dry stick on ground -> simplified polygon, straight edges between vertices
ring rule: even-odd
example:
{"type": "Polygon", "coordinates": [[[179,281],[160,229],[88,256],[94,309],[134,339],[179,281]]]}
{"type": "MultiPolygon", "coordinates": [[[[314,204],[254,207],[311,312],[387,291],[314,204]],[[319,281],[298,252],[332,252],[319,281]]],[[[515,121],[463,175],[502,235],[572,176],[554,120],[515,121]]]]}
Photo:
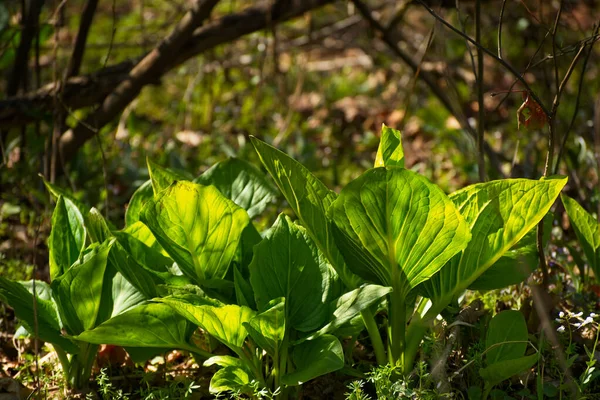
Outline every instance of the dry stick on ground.
{"type": "MultiPolygon", "coordinates": [[[[362,15],[369,23],[374,31],[380,34],[380,38],[390,49],[395,54],[403,61],[414,71],[419,70],[419,64],[413,58],[397,45],[396,41],[391,33],[373,17],[369,8],[360,0],[352,0],[352,2],[362,15]]],[[[458,120],[463,129],[476,138],[477,133],[470,125],[465,115],[454,107],[453,103],[447,95],[439,86],[434,76],[426,71],[420,71],[420,76],[433,93],[447,110],[458,120]]],[[[484,149],[490,159],[490,162],[499,173],[502,173],[497,156],[493,149],[486,143],[484,143],[484,149]]]]}

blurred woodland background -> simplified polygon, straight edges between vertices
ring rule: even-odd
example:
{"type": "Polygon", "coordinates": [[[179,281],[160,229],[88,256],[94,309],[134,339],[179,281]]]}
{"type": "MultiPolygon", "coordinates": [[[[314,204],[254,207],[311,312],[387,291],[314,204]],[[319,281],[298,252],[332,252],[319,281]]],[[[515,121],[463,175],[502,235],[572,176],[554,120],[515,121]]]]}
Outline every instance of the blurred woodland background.
{"type": "Polygon", "coordinates": [[[50,228],[51,202],[39,175],[73,192],[78,199],[101,210],[117,228],[121,228],[127,200],[138,186],[147,179],[146,156],[165,166],[187,170],[196,175],[217,161],[233,156],[256,162],[256,156],[247,138],[252,134],[275,145],[308,166],[333,190],[372,166],[382,122],[402,131],[408,166],[431,178],[448,191],[476,181],[512,176],[533,178],[558,173],[570,176],[568,193],[593,212],[600,207],[598,181],[600,154],[600,71],[598,33],[600,4],[594,0],[385,1],[275,0],[260,2],[240,0],[104,0],[6,0],[0,3],[0,273],[30,279],[34,264],[42,278],[47,267],[45,240],[50,228]]]}
{"type": "MultiPolygon", "coordinates": [[[[284,151],[314,172],[330,188],[336,191],[373,165],[382,123],[402,132],[407,167],[417,171],[450,192],[475,182],[511,177],[535,178],[556,174],[570,177],[565,192],[597,217],[600,213],[600,5],[599,0],[262,0],[1,0],[0,13],[0,275],[13,279],[48,279],[48,238],[54,205],[42,179],[62,187],[81,203],[98,208],[115,229],[122,228],[128,199],[148,177],[146,160],[197,176],[214,163],[233,156],[261,165],[248,138],[253,135],[284,151]]],[[[566,243],[571,231],[561,205],[557,206],[552,234],[565,240],[549,247],[549,269],[542,268],[544,285],[548,283],[548,271],[565,273],[554,277],[554,288],[569,280],[581,295],[572,308],[576,313],[583,305],[597,311],[600,286],[593,284],[581,291],[575,268],[584,264],[575,250],[567,261],[566,243]]],[[[0,353],[13,372],[31,367],[32,355],[25,365],[8,338],[14,327],[15,316],[3,304],[0,310],[0,353]]],[[[269,227],[285,203],[282,197],[256,225],[269,227]]],[[[524,294],[510,289],[494,298],[489,310],[524,294]]],[[[578,357],[569,337],[565,352],[571,363],[578,357]]],[[[586,372],[596,363],[592,351],[586,372]]]]}

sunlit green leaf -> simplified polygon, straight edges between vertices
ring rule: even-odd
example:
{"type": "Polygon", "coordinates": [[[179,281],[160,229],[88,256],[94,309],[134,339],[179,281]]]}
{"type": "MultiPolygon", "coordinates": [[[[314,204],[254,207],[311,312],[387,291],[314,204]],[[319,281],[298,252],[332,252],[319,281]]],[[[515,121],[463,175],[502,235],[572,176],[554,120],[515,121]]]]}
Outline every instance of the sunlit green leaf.
{"type": "Polygon", "coordinates": [[[96,208],[92,208],[86,215],[85,220],[85,224],[92,242],[101,243],[113,236],[110,229],[104,218],[96,208]]]}
{"type": "Polygon", "coordinates": [[[361,280],[349,270],[345,264],[344,260],[336,246],[332,232],[332,223],[327,216],[327,210],[336,198],[336,194],[330,190],[307,169],[299,163],[284,153],[257,139],[252,136],[251,140],[264,166],[272,177],[300,221],[314,241],[335,269],[346,286],[350,288],[355,288],[359,286],[361,280]]]}
{"type": "Polygon", "coordinates": [[[254,290],[257,305],[259,310],[264,310],[266,305],[272,300],[281,297],[286,299],[285,310],[285,317],[288,324],[295,329],[301,331],[309,331],[317,328],[323,324],[327,315],[330,296],[329,291],[335,276],[331,274],[326,260],[303,228],[295,224],[282,213],[278,218],[268,236],[255,247],[254,257],[250,266],[250,281],[254,290]]]}
{"type": "Polygon", "coordinates": [[[213,186],[207,187],[189,182],[182,181],[174,184],[147,202],[141,214],[141,219],[149,228],[165,250],[176,261],[182,272],[201,286],[207,280],[224,278],[238,246],[243,229],[250,222],[246,212],[224,196],[213,186]]]}
{"type": "Polygon", "coordinates": [[[158,165],[148,158],[147,163],[149,174],[155,196],[170,186],[176,181],[187,180],[191,181],[193,179],[191,175],[183,171],[178,171],[158,165]]]}
{"type": "Polygon", "coordinates": [[[59,195],[52,217],[52,229],[48,241],[49,253],[50,275],[51,281],[62,275],[78,258],[85,244],[86,232],[84,225],[84,218],[79,210],[72,201],[59,195]]]}
{"type": "Polygon", "coordinates": [[[350,268],[358,275],[367,280],[394,288],[394,296],[405,296],[413,288],[433,275],[453,256],[465,248],[470,238],[467,224],[454,205],[442,191],[423,177],[411,171],[394,167],[369,170],[346,186],[329,210],[338,228],[335,238],[350,268]]]}
{"type": "Polygon", "coordinates": [[[175,298],[165,298],[160,300],[172,307],[175,311],[203,329],[207,333],[211,335],[232,349],[236,350],[241,348],[248,334],[243,324],[251,320],[256,314],[256,312],[244,306],[228,305],[218,307],[206,305],[195,305],[185,301],[175,298]]]}
{"type": "Polygon", "coordinates": [[[322,328],[317,332],[305,339],[310,339],[328,333],[334,332],[359,314],[364,309],[374,304],[387,294],[391,292],[391,288],[375,285],[364,285],[364,286],[344,294],[330,304],[330,315],[328,318],[329,323],[322,328]]]}
{"type": "MultiPolygon", "coordinates": [[[[539,262],[539,258],[537,248],[537,226],[531,230],[514,246],[501,257],[475,281],[468,288],[471,290],[491,290],[498,289],[523,282],[537,269],[539,262]]],[[[548,243],[550,239],[552,221],[554,216],[551,211],[544,217],[545,225],[543,243],[548,243]]]]}
{"type": "Polygon", "coordinates": [[[539,180],[512,179],[483,183],[472,185],[452,194],[450,197],[470,225],[472,239],[461,257],[457,257],[423,286],[429,297],[449,302],[451,298],[469,286],[538,224],[541,219],[546,215],[568,179],[560,177],[550,177],[539,180]]]}
{"type": "Polygon", "coordinates": [[[596,219],[574,200],[566,195],[562,195],[561,198],[578,240],[582,248],[588,263],[598,278],[600,275],[600,225],[596,219]]]}
{"type": "Polygon", "coordinates": [[[383,125],[381,133],[381,138],[376,157],[374,167],[388,167],[393,166],[404,167],[404,156],[401,137],[401,132],[383,125]]]}
{"type": "Polygon", "coordinates": [[[130,200],[126,210],[125,216],[126,226],[128,227],[135,223],[139,220],[141,211],[146,202],[153,197],[154,193],[151,180],[148,180],[141,185],[133,194],[130,200]]]}
{"type": "Polygon", "coordinates": [[[265,311],[257,315],[248,322],[243,323],[250,336],[258,346],[274,357],[284,338],[286,330],[285,315],[285,298],[278,298],[269,303],[265,311]]]}
{"type": "Polygon", "coordinates": [[[231,366],[234,367],[241,368],[245,369],[246,367],[240,359],[235,357],[224,355],[226,356],[214,356],[206,360],[202,365],[207,366],[217,365],[223,367],[231,366]]]}
{"type": "Polygon", "coordinates": [[[193,181],[207,186],[212,185],[216,186],[223,195],[247,211],[250,218],[254,218],[262,213],[270,202],[274,201],[276,194],[276,190],[261,171],[253,165],[236,158],[231,158],[214,165],[200,176],[193,181]]]}
{"type": "Polygon", "coordinates": [[[194,346],[188,343],[195,326],[186,319],[174,312],[172,308],[165,304],[155,303],[148,303],[139,305],[110,319],[91,330],[85,331],[74,338],[87,342],[99,344],[110,344],[122,346],[163,348],[193,350],[194,346]]]}
{"type": "Polygon", "coordinates": [[[0,277],[0,299],[14,309],[15,315],[19,320],[31,334],[37,333],[40,339],[58,346],[62,349],[72,354],[77,353],[78,349],[76,345],[70,340],[61,335],[61,329],[62,327],[55,303],[47,296],[51,291],[50,287],[44,282],[40,281],[36,281],[36,290],[37,298],[34,302],[34,297],[30,291],[32,288],[32,283],[28,282],[16,282],[0,277]]]}
{"type": "Polygon", "coordinates": [[[76,335],[95,326],[99,314],[104,278],[110,246],[108,242],[94,247],[62,275],[55,279],[51,285],[54,297],[63,322],[69,334],[76,335]]]}
{"type": "Polygon", "coordinates": [[[227,366],[217,371],[211,379],[209,390],[212,393],[218,393],[226,391],[240,392],[242,393],[251,394],[253,390],[248,388],[251,379],[245,369],[232,366],[227,366]]]}

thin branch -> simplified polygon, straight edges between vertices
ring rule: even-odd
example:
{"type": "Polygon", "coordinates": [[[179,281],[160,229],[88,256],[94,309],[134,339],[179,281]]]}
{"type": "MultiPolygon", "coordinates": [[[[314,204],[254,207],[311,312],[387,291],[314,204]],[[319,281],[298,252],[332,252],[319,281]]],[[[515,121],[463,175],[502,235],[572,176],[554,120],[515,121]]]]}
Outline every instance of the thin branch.
{"type": "Polygon", "coordinates": [[[498,47],[498,57],[499,59],[503,59],[502,50],[502,33],[503,19],[506,2],[506,0],[503,0],[499,18],[498,31],[497,39],[498,47]]]}
{"type": "Polygon", "coordinates": [[[67,69],[66,68],[65,80],[71,77],[78,75],[82,63],[89,31],[97,6],[99,0],[87,0],[85,4],[81,15],[81,19],[73,50],[67,69]]]}
{"type": "MultiPolygon", "coordinates": [[[[249,8],[239,13],[224,17],[199,29],[193,28],[189,36],[181,34],[180,26],[171,33],[179,37],[186,36],[186,40],[177,41],[177,51],[172,51],[172,48],[163,49],[160,45],[156,48],[134,67],[122,83],[107,96],[97,114],[96,119],[90,119],[92,123],[97,119],[98,123],[97,128],[105,125],[117,116],[139,92],[143,86],[154,83],[165,73],[192,57],[204,52],[221,44],[229,42],[249,33],[255,32],[266,27],[266,13],[270,10],[273,22],[278,22],[292,18],[328,3],[334,0],[279,0],[271,7],[266,5],[249,8]]],[[[61,138],[61,150],[66,159],[70,157],[88,140],[93,137],[94,132],[79,124],[75,128],[66,132],[61,138]]],[[[174,43],[165,41],[161,43],[174,43]]]]}
{"type": "MultiPolygon", "coordinates": [[[[485,126],[484,91],[484,55],[481,49],[479,47],[477,55],[477,67],[478,111],[477,136],[477,148],[478,146],[477,157],[480,182],[485,182],[486,178],[485,168],[484,147],[483,149],[485,126]]],[[[475,24],[476,32],[476,41],[481,44],[481,5],[480,0],[476,0],[475,24]]]]}
{"type": "Polygon", "coordinates": [[[34,0],[24,3],[29,4],[29,9],[23,9],[23,26],[21,32],[19,45],[16,51],[12,71],[10,77],[7,82],[6,90],[7,96],[13,96],[17,93],[20,86],[27,75],[27,71],[29,54],[33,40],[37,31],[36,25],[45,0],[34,0]]]}
{"type": "MultiPolygon", "coordinates": [[[[583,90],[583,85],[585,73],[587,66],[589,60],[592,53],[593,47],[593,42],[585,57],[579,81],[577,94],[573,114],[569,125],[566,131],[563,136],[563,140],[562,140],[554,167],[553,173],[557,174],[567,141],[575,123],[579,109],[580,101],[581,94],[583,90]]],[[[600,28],[600,23],[595,27],[594,35],[598,35],[597,34],[600,28]]],[[[581,48],[586,48],[583,44],[581,48]]]]}
{"type": "MultiPolygon", "coordinates": [[[[419,70],[419,64],[409,55],[397,45],[396,41],[392,34],[387,30],[373,17],[369,8],[360,0],[352,0],[352,2],[361,14],[369,23],[374,31],[379,32],[380,38],[389,48],[394,53],[410,67],[414,71],[419,70]]],[[[477,133],[469,123],[465,115],[454,108],[454,102],[450,100],[447,94],[438,84],[434,76],[427,71],[421,70],[419,74],[421,78],[440,102],[459,122],[462,128],[474,138],[476,138],[477,133]]],[[[501,170],[498,164],[498,156],[490,146],[484,142],[484,148],[492,164],[501,174],[501,170]]]]}
{"type": "Polygon", "coordinates": [[[552,52],[554,60],[554,70],[556,90],[557,94],[559,91],[559,78],[558,63],[556,60],[556,36],[559,22],[563,7],[563,1],[561,0],[559,4],[559,8],[556,15],[555,22],[553,27],[551,37],[552,35],[552,52]]]}
{"type": "Polygon", "coordinates": [[[127,79],[116,87],[107,97],[99,108],[85,119],[85,124],[78,124],[62,136],[60,145],[62,154],[66,155],[70,154],[72,143],[78,143],[78,137],[92,138],[95,133],[87,128],[87,125],[91,125],[98,129],[105,125],[118,115],[139,93],[144,86],[153,80],[165,70],[172,58],[192,35],[195,29],[206,20],[219,0],[197,0],[179,22],[170,34],[132,69],[127,79]]]}
{"type": "Polygon", "coordinates": [[[456,28],[439,15],[422,0],[415,0],[419,3],[435,18],[441,22],[444,25],[457,34],[464,38],[486,54],[494,59],[510,72],[515,78],[519,80],[524,87],[531,93],[531,97],[539,104],[543,111],[549,118],[550,112],[544,105],[539,98],[533,91],[522,75],[511,65],[504,60],[500,58],[491,51],[473,39],[456,28]]]}
{"type": "MultiPolygon", "coordinates": [[[[473,72],[475,76],[476,80],[477,78],[478,74],[476,66],[475,59],[473,52],[470,45],[469,45],[468,41],[465,40],[465,45],[469,54],[473,72]]],[[[466,30],[465,25],[462,21],[461,17],[459,4],[459,0],[456,0],[456,8],[457,18],[459,22],[462,31],[466,36],[466,30]]]]}

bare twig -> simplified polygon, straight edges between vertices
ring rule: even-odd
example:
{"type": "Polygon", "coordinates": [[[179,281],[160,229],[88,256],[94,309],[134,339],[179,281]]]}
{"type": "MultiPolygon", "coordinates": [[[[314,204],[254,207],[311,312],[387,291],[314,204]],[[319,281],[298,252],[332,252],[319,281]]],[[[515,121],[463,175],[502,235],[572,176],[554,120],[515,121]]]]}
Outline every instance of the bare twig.
{"type": "Polygon", "coordinates": [[[99,0],[87,0],[85,4],[81,15],[81,19],[74,46],[68,66],[66,70],[65,80],[79,74],[80,68],[82,63],[89,31],[97,6],[99,0]]]}
{"type": "Polygon", "coordinates": [[[67,155],[73,150],[72,146],[79,141],[81,137],[89,138],[94,136],[95,132],[89,130],[86,125],[92,125],[97,129],[105,125],[118,115],[139,93],[143,87],[164,71],[178,51],[192,35],[194,31],[204,20],[208,18],[212,10],[219,0],[209,0],[203,1],[197,0],[182,18],[170,34],[132,69],[128,78],[114,89],[107,97],[99,108],[85,119],[85,124],[78,124],[62,136],[60,149],[62,154],[67,155]]]}
{"type": "MultiPolygon", "coordinates": [[[[63,114],[59,99],[60,99],[61,94],[59,89],[54,95],[54,115],[51,145],[50,170],[50,182],[54,184],[56,177],[57,166],[58,158],[58,143],[62,129],[63,114]]],[[[53,69],[53,79],[55,82],[59,82],[57,61],[58,63],[58,47],[59,39],[58,35],[60,20],[59,15],[67,0],[62,0],[58,5],[54,12],[54,30],[53,69]]]]}
{"type": "Polygon", "coordinates": [[[109,47],[103,64],[103,68],[105,68],[112,52],[112,48],[114,43],[114,39],[116,34],[116,22],[117,18],[116,13],[116,0],[113,0],[111,9],[112,17],[112,22],[111,35],[109,43],[109,47]]]}
{"type": "MultiPolygon", "coordinates": [[[[597,168],[597,176],[600,176],[600,94],[596,99],[595,103],[594,112],[594,151],[596,160],[597,168]]],[[[597,216],[598,222],[600,222],[600,202],[598,203],[597,216]]]]}
{"type": "MultiPolygon", "coordinates": [[[[476,79],[477,79],[478,74],[475,61],[475,58],[469,42],[465,40],[465,45],[469,54],[470,59],[472,67],[472,69],[476,79]]],[[[459,0],[456,0],[456,8],[457,18],[459,22],[462,31],[466,36],[466,30],[465,25],[462,21],[462,20],[460,12],[460,7],[459,0]]]]}
{"type": "Polygon", "coordinates": [[[418,67],[415,71],[412,79],[405,99],[403,108],[404,112],[401,119],[398,123],[398,128],[401,132],[404,126],[404,122],[408,119],[411,98],[415,90],[417,81],[419,76],[421,72],[421,68],[428,50],[433,42],[435,31],[435,24],[430,31],[430,33],[427,39],[424,43],[423,49],[419,57],[418,67]]]}
{"type": "MultiPolygon", "coordinates": [[[[581,94],[583,90],[583,85],[585,73],[587,66],[589,60],[592,53],[593,47],[593,41],[592,44],[589,48],[584,60],[578,86],[577,94],[573,114],[569,125],[563,136],[563,137],[556,160],[553,171],[554,174],[557,174],[567,141],[575,123],[579,109],[580,101],[581,94]]],[[[600,28],[600,23],[597,24],[594,32],[594,36],[597,35],[600,28]]],[[[581,48],[585,48],[585,44],[582,44],[581,48]]],[[[595,124],[596,128],[599,129],[597,124],[595,124]]]]}
{"type": "MultiPolygon", "coordinates": [[[[249,9],[235,16],[225,17],[213,24],[209,24],[204,28],[197,29],[201,20],[209,14],[205,11],[215,5],[218,0],[203,1],[201,7],[196,2],[194,7],[197,11],[186,14],[169,36],[139,62],[131,71],[126,79],[122,82],[107,96],[99,110],[85,122],[98,122],[97,128],[103,126],[114,119],[138,94],[142,87],[154,82],[166,72],[189,58],[217,45],[230,41],[243,35],[265,27],[264,13],[265,7],[257,7],[249,9]],[[236,24],[242,18],[246,25],[236,24]]],[[[328,0],[278,0],[273,6],[265,8],[273,11],[272,16],[274,21],[289,19],[311,9],[329,2],[328,0]]],[[[69,157],[89,139],[95,134],[83,125],[79,124],[62,135],[60,145],[61,153],[69,157]]]]}
{"type": "MultiPolygon", "coordinates": [[[[218,46],[234,41],[248,34],[266,29],[267,13],[271,14],[273,21],[278,23],[292,19],[312,10],[335,1],[333,0],[278,0],[272,7],[264,3],[260,5],[249,7],[239,12],[221,17],[197,29],[178,52],[170,57],[170,61],[164,70],[154,76],[148,84],[156,84],[160,79],[161,75],[188,60],[218,46]]],[[[71,110],[95,106],[100,103],[120,84],[129,79],[132,70],[144,57],[125,61],[87,75],[74,77],[64,82],[62,101],[71,110]]],[[[37,119],[50,119],[47,111],[53,109],[54,93],[60,89],[59,82],[52,82],[36,92],[0,101],[0,126],[5,127],[13,127],[29,123],[37,119]]],[[[74,150],[92,136],[90,134],[68,150],[74,150]]]]}
{"type": "Polygon", "coordinates": [[[502,33],[503,19],[506,2],[506,0],[503,0],[499,18],[498,29],[497,44],[498,42],[498,57],[499,59],[503,59],[502,50],[502,33]]]}
{"type": "MultiPolygon", "coordinates": [[[[478,148],[477,155],[479,178],[480,182],[484,182],[486,180],[484,151],[483,145],[484,141],[485,123],[484,92],[484,55],[482,49],[478,47],[477,58],[477,66],[478,112],[477,135],[477,146],[478,148]]],[[[480,0],[476,0],[475,24],[476,32],[476,41],[481,44],[481,5],[480,0]]]]}
{"type": "MultiPolygon", "coordinates": [[[[398,46],[396,40],[391,33],[384,28],[372,15],[370,9],[360,0],[351,0],[355,6],[372,27],[374,31],[379,33],[381,39],[390,49],[394,53],[414,71],[418,70],[419,64],[409,55],[402,49],[398,46]]],[[[440,87],[432,74],[426,71],[421,70],[419,75],[423,81],[446,109],[458,120],[463,129],[467,132],[474,138],[476,138],[477,133],[469,123],[465,115],[454,107],[454,102],[452,102],[445,91],[440,87]]],[[[484,143],[484,148],[489,157],[490,161],[500,173],[502,171],[497,164],[497,155],[487,143],[484,143]]]]}
{"type": "Polygon", "coordinates": [[[437,13],[422,0],[415,0],[419,3],[435,18],[441,22],[444,25],[457,34],[464,38],[480,50],[497,61],[517,79],[518,79],[525,88],[527,90],[531,93],[532,98],[539,104],[545,114],[549,117],[550,112],[544,105],[539,98],[534,92],[524,78],[522,74],[518,72],[515,68],[504,60],[500,58],[491,51],[473,39],[456,28],[437,13]]]}

